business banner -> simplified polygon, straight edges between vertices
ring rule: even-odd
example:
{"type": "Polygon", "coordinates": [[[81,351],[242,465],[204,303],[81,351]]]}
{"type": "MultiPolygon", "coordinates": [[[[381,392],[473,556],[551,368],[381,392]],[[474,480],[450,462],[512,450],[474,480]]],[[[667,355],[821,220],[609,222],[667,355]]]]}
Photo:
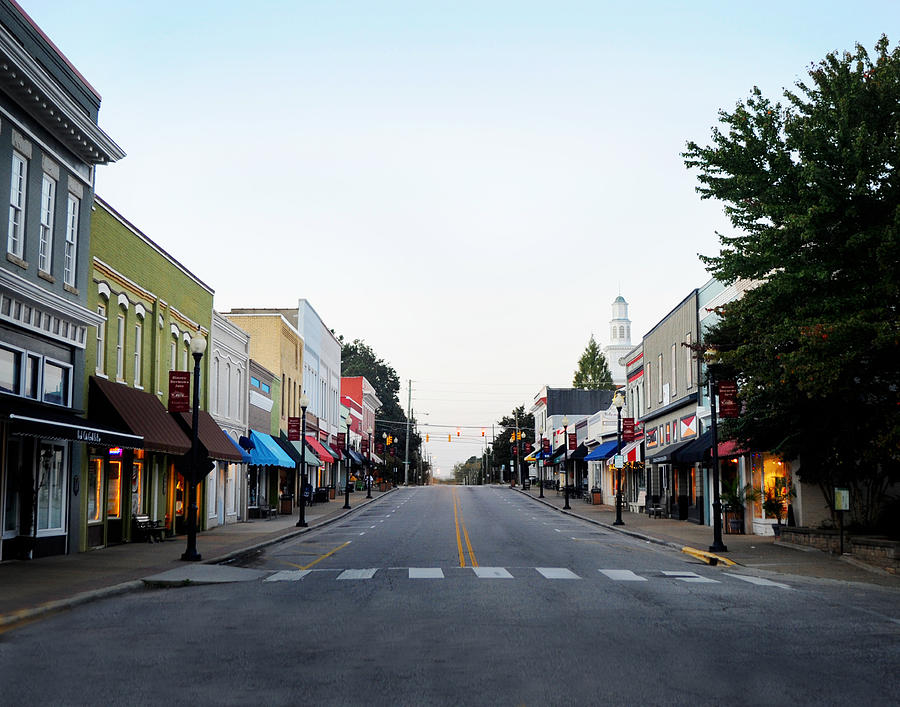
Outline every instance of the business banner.
{"type": "Polygon", "coordinates": [[[288,417],[288,441],[301,441],[301,431],[302,421],[300,417],[288,417]]]}
{"type": "Polygon", "coordinates": [[[177,371],[173,370],[169,372],[169,395],[168,408],[169,412],[190,412],[190,391],[191,373],[188,371],[177,371]]]}
{"type": "Polygon", "coordinates": [[[622,418],[622,438],[624,442],[629,443],[635,440],[635,418],[622,418]]]}

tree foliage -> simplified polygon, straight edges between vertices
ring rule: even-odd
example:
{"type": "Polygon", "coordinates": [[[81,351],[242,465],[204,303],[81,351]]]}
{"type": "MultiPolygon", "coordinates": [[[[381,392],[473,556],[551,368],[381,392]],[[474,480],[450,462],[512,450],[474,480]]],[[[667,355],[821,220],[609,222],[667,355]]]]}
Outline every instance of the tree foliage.
{"type": "Polygon", "coordinates": [[[871,524],[881,496],[900,468],[900,248],[900,50],[883,37],[876,43],[874,59],[858,44],[853,52],[833,53],[809,67],[808,77],[783,93],[784,103],[770,101],[757,88],[731,112],[721,111],[709,146],[687,143],[685,165],[698,170],[700,198],[720,200],[736,232],[720,236],[721,253],[703,259],[714,276],[728,283],[741,279],[755,280],[755,287],[720,311],[721,318],[706,340],[714,349],[711,371],[739,379],[743,414],[722,431],[755,449],[772,450],[787,459],[801,458],[800,478],[819,483],[829,497],[834,484],[852,486],[856,520],[871,524]]]}
{"type": "Polygon", "coordinates": [[[592,334],[586,347],[578,363],[578,367],[574,375],[573,387],[583,389],[598,390],[602,389],[609,390],[615,390],[607,360],[592,334]]]}
{"type": "Polygon", "coordinates": [[[461,484],[467,483],[473,484],[482,479],[483,473],[483,461],[481,457],[472,456],[467,461],[454,464],[453,473],[456,483],[461,484]]]}
{"type": "MultiPolygon", "coordinates": [[[[526,444],[534,444],[534,417],[532,413],[525,413],[523,404],[512,410],[510,414],[502,417],[497,423],[500,429],[494,438],[491,446],[492,464],[498,468],[505,464],[508,469],[510,468],[510,460],[516,461],[516,454],[512,451],[515,446],[516,421],[518,418],[518,429],[522,436],[522,458],[527,457],[526,444]]],[[[508,470],[503,478],[508,478],[508,470]]]]}

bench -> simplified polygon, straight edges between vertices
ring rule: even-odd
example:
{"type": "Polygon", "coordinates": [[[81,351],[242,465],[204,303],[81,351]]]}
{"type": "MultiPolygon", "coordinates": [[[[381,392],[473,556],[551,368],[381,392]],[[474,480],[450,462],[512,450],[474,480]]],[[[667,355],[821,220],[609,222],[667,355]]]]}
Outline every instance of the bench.
{"type": "Polygon", "coordinates": [[[656,495],[652,495],[650,502],[646,506],[647,517],[663,518],[663,509],[660,500],[660,496],[656,495]]]}
{"type": "Polygon", "coordinates": [[[137,515],[133,517],[135,533],[135,537],[145,538],[148,543],[161,542],[164,540],[164,533],[165,529],[160,520],[151,520],[148,515],[137,515]]]}

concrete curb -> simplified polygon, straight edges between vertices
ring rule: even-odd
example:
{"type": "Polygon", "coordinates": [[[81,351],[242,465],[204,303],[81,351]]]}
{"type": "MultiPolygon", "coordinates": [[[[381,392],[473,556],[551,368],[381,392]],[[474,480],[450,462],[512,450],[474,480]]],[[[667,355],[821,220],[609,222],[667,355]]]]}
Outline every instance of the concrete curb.
{"type": "MultiPolygon", "coordinates": [[[[84,592],[37,606],[0,615],[0,633],[37,618],[90,602],[142,589],[148,588],[142,579],[138,579],[84,592]]],[[[306,528],[301,528],[277,537],[220,556],[203,562],[202,564],[221,564],[266,547],[318,529],[340,520],[358,509],[380,500],[397,489],[393,488],[378,497],[359,503],[345,512],[324,520],[306,528]]]]}

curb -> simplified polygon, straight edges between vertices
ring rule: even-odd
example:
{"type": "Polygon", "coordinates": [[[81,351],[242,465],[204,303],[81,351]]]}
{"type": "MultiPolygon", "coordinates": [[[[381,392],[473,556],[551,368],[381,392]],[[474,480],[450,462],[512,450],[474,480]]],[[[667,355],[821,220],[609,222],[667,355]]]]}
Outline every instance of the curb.
{"type": "MultiPolygon", "coordinates": [[[[141,578],[110,586],[84,592],[33,607],[19,610],[0,615],[0,633],[32,620],[86,603],[146,588],[147,586],[141,578]]],[[[393,488],[376,498],[365,501],[344,512],[305,528],[301,528],[271,539],[220,556],[203,562],[200,564],[223,564],[270,545],[313,531],[342,519],[357,509],[372,504],[398,489],[393,488]]]]}
{"type": "Polygon", "coordinates": [[[740,564],[728,558],[706,551],[701,550],[687,546],[681,548],[682,552],[705,562],[711,566],[716,566],[721,563],[727,566],[736,566],[740,564]]]}

